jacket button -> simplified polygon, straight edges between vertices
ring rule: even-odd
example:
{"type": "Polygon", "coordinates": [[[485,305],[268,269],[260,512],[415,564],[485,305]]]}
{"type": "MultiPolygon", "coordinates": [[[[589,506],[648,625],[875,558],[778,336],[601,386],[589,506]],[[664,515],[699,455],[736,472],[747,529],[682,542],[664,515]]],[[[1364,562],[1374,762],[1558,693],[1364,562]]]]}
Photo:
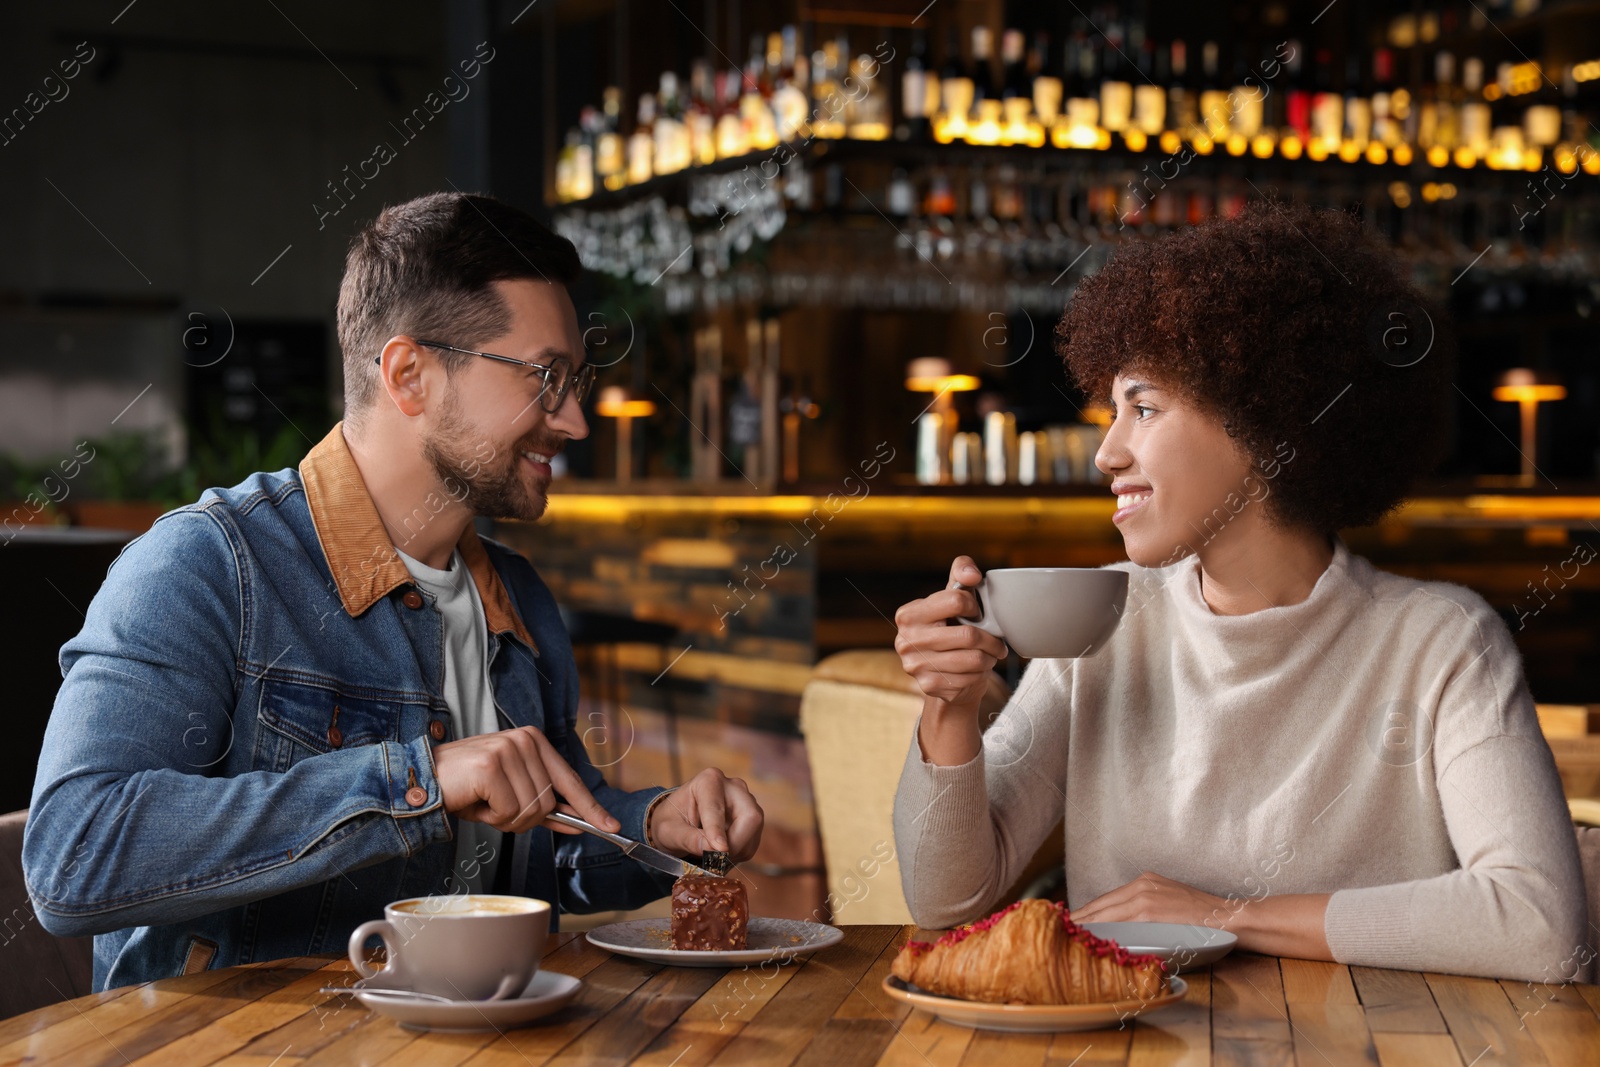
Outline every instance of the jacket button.
{"type": "Polygon", "coordinates": [[[418,786],[414,786],[406,791],[404,798],[408,805],[415,807],[420,807],[427,803],[428,796],[426,790],[418,786]]]}
{"type": "Polygon", "coordinates": [[[433,740],[438,741],[442,741],[446,735],[446,728],[444,722],[438,718],[429,723],[428,731],[433,740]]]}
{"type": "Polygon", "coordinates": [[[423,598],[420,592],[413,588],[406,591],[402,598],[402,603],[409,609],[419,609],[423,606],[424,602],[423,598]]]}
{"type": "Polygon", "coordinates": [[[334,725],[329,728],[327,732],[327,739],[329,744],[334,748],[338,748],[342,746],[343,738],[342,731],[338,726],[334,725]]]}

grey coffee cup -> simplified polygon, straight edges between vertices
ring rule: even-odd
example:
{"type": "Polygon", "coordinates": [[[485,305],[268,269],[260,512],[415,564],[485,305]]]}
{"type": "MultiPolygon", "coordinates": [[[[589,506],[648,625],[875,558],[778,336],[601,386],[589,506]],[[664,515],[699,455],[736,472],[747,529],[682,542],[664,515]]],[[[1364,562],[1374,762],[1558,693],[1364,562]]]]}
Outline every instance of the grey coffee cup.
{"type": "Polygon", "coordinates": [[[460,1000],[500,1000],[521,993],[537,972],[549,931],[550,904],[542,900],[512,896],[471,894],[412,898],[385,906],[386,919],[365,922],[352,933],[348,946],[351,963],[364,979],[380,978],[384,987],[429,993],[460,1000]],[[381,937],[387,951],[387,964],[379,970],[364,959],[364,945],[371,936],[381,937]]]}
{"type": "Polygon", "coordinates": [[[981,617],[958,619],[1004,640],[1022,658],[1076,658],[1094,654],[1109,638],[1123,616],[1129,573],[1115,569],[1065,568],[1006,568],[989,570],[974,590],[980,605],[981,617]]]}

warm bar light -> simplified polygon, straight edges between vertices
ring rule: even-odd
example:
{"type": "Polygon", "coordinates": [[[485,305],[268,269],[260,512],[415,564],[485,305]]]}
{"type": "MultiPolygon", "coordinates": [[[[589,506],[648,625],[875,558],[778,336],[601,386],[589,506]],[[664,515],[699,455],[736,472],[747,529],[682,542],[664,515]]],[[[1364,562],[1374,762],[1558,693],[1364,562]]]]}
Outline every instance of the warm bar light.
{"type": "Polygon", "coordinates": [[[904,386],[908,391],[942,393],[973,391],[981,386],[980,378],[970,375],[954,373],[948,360],[937,357],[923,357],[912,361],[908,364],[904,386]]]}
{"type": "Polygon", "coordinates": [[[624,484],[632,480],[632,422],[634,418],[646,417],[655,413],[656,405],[649,399],[634,397],[626,388],[619,386],[607,386],[597,397],[595,411],[600,417],[617,418],[617,481],[624,484]]]}
{"type": "Polygon", "coordinates": [[[1552,375],[1525,368],[1516,368],[1503,373],[1492,393],[1494,400],[1519,403],[1521,419],[1521,482],[1526,485],[1534,485],[1536,443],[1537,409],[1539,403],[1564,399],[1568,392],[1552,375]]]}

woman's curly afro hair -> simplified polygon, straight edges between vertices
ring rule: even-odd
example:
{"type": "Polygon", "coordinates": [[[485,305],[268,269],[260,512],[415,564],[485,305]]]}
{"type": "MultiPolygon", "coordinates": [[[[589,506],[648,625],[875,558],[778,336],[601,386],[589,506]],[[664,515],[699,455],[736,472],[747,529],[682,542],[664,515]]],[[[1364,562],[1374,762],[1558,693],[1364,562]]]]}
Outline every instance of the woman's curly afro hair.
{"type": "Polygon", "coordinates": [[[1127,247],[1079,285],[1057,329],[1058,348],[1073,379],[1093,398],[1108,398],[1114,376],[1139,376],[1180,393],[1217,416],[1240,448],[1261,466],[1286,443],[1295,458],[1277,468],[1267,512],[1277,523],[1330,531],[1373,523],[1401,502],[1417,480],[1437,463],[1446,432],[1455,343],[1445,316],[1408,280],[1392,250],[1364,233],[1358,220],[1347,213],[1255,200],[1237,215],[1127,247]]]}

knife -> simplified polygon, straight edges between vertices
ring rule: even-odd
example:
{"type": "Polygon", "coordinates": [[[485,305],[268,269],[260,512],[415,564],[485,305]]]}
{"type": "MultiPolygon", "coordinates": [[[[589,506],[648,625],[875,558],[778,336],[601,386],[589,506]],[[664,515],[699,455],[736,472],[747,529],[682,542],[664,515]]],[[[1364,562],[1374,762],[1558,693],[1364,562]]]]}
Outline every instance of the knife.
{"type": "Polygon", "coordinates": [[[716,877],[724,877],[704,868],[635,840],[603,830],[577,817],[554,811],[544,821],[557,823],[589,833],[617,845],[624,853],[633,859],[646,865],[677,877],[688,875],[716,877]]]}

